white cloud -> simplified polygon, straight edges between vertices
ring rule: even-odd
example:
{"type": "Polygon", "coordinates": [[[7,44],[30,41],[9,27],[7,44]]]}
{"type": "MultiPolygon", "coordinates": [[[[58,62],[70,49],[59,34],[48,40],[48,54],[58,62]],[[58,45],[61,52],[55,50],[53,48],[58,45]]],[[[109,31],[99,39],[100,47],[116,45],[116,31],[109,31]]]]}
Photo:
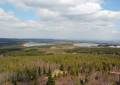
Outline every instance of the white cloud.
{"type": "Polygon", "coordinates": [[[36,11],[36,16],[40,16],[40,20],[24,20],[24,21],[17,18],[15,15],[6,13],[3,9],[0,9],[0,28],[1,32],[0,33],[0,37],[10,37],[8,36],[15,37],[35,37],[40,38],[44,37],[49,38],[58,38],[77,39],[93,39],[110,40],[115,39],[116,36],[119,36],[120,33],[116,26],[116,21],[117,23],[120,19],[120,12],[112,11],[105,9],[102,6],[103,0],[5,0],[10,3],[11,3],[17,7],[17,9],[22,9],[27,10],[32,9],[36,11]]]}
{"type": "Polygon", "coordinates": [[[40,16],[45,17],[43,18],[48,18],[59,17],[59,13],[46,9],[41,9],[37,10],[37,15],[40,16]]]}
{"type": "Polygon", "coordinates": [[[115,19],[120,19],[119,16],[120,16],[120,12],[111,11],[107,10],[102,10],[98,12],[97,16],[100,17],[105,17],[115,19]]]}
{"type": "Polygon", "coordinates": [[[77,5],[74,7],[70,7],[70,12],[72,12],[74,14],[88,14],[97,12],[101,10],[101,6],[97,3],[87,3],[83,4],[77,5]]]}

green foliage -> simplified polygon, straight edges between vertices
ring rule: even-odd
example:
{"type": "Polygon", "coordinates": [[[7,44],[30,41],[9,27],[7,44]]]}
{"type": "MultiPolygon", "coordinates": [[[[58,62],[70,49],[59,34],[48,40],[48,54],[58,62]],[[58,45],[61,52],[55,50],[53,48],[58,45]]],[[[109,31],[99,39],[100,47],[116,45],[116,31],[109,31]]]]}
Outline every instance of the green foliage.
{"type": "Polygon", "coordinates": [[[33,80],[37,78],[37,73],[35,69],[29,70],[30,69],[26,69],[25,72],[25,74],[29,80],[33,80]]]}
{"type": "Polygon", "coordinates": [[[64,71],[64,66],[62,65],[60,65],[59,69],[62,71],[64,71]]]}
{"type": "Polygon", "coordinates": [[[82,48],[69,49],[66,50],[66,52],[71,53],[75,53],[73,52],[77,53],[90,54],[94,54],[101,55],[99,54],[112,55],[120,55],[120,49],[118,48],[88,48],[82,47],[84,48],[80,47],[82,48]]]}
{"type": "Polygon", "coordinates": [[[14,74],[11,79],[11,83],[14,85],[17,85],[17,78],[14,74]]]}
{"type": "Polygon", "coordinates": [[[46,75],[47,73],[45,66],[43,69],[43,74],[46,75]]]}
{"type": "Polygon", "coordinates": [[[50,66],[47,73],[48,76],[51,75],[52,72],[51,71],[50,66]]]}
{"type": "Polygon", "coordinates": [[[42,71],[40,66],[38,69],[38,75],[41,76],[42,75],[42,71]]]}
{"type": "Polygon", "coordinates": [[[83,80],[80,80],[80,85],[85,85],[83,80]]]}
{"type": "Polygon", "coordinates": [[[46,84],[47,85],[55,85],[55,82],[54,77],[53,79],[50,72],[48,76],[48,80],[46,84]]]}

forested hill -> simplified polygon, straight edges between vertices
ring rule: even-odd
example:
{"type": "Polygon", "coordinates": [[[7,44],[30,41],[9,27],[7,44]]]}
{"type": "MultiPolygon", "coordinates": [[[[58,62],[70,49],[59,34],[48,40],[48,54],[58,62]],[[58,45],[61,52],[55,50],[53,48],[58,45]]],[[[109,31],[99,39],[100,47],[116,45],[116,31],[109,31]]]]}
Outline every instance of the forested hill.
{"type": "Polygon", "coordinates": [[[66,40],[67,41],[63,40],[47,39],[20,39],[6,38],[0,38],[0,45],[15,45],[24,43],[29,42],[43,43],[47,43],[60,42],[69,42],[66,40]]]}

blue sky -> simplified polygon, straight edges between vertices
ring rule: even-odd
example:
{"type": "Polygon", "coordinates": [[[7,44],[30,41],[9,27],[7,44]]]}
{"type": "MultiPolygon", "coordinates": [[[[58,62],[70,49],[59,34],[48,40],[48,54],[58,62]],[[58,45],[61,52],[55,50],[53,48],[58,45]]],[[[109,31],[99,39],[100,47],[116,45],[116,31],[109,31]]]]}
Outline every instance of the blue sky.
{"type": "Polygon", "coordinates": [[[3,0],[5,1],[0,1],[0,26],[1,24],[0,31],[0,37],[3,38],[52,38],[65,39],[92,40],[120,40],[118,37],[120,34],[120,0],[57,0],[59,1],[51,0],[43,0],[45,1],[39,0],[3,0]]]}
{"type": "Polygon", "coordinates": [[[120,0],[105,0],[104,7],[104,8],[109,10],[120,11],[120,0]]]}
{"type": "Polygon", "coordinates": [[[17,18],[24,20],[35,20],[40,17],[37,17],[34,10],[30,10],[18,9],[13,5],[10,3],[6,3],[1,5],[0,6],[0,7],[4,9],[7,13],[12,13],[13,12],[17,18]]]}

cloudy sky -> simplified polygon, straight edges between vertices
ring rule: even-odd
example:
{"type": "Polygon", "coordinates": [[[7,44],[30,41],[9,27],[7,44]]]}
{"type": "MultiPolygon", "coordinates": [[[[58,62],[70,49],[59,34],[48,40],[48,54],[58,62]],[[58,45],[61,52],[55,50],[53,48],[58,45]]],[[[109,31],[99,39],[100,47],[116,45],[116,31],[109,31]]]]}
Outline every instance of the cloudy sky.
{"type": "Polygon", "coordinates": [[[88,40],[120,40],[120,0],[0,0],[0,38],[46,38],[59,39],[63,39],[88,40]]]}

